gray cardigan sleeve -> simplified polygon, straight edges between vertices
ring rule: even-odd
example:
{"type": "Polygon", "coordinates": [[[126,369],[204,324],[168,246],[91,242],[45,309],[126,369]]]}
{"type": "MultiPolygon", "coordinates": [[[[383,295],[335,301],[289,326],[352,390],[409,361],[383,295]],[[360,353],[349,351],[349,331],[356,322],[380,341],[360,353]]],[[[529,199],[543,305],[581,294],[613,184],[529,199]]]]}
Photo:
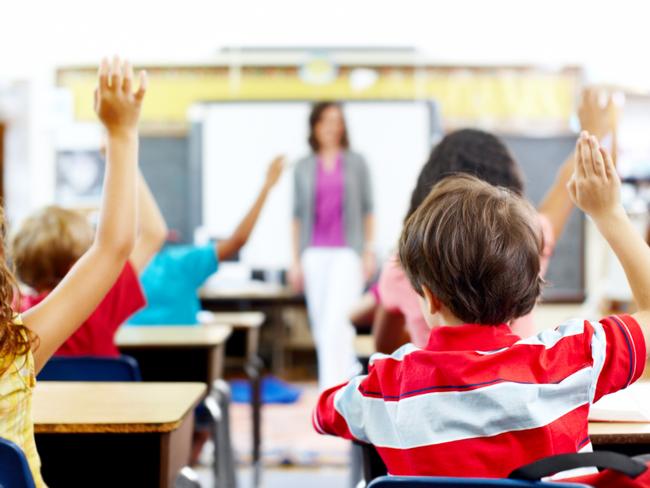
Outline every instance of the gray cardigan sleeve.
{"type": "Polygon", "coordinates": [[[293,193],[293,219],[300,219],[301,215],[301,202],[302,200],[300,188],[300,173],[299,169],[300,165],[300,161],[294,169],[294,179],[293,186],[294,184],[293,193]]]}
{"type": "Polygon", "coordinates": [[[362,195],[361,194],[362,202],[362,208],[363,214],[365,217],[374,213],[374,204],[372,184],[371,174],[366,161],[363,157],[360,157],[360,172],[362,195]]]}

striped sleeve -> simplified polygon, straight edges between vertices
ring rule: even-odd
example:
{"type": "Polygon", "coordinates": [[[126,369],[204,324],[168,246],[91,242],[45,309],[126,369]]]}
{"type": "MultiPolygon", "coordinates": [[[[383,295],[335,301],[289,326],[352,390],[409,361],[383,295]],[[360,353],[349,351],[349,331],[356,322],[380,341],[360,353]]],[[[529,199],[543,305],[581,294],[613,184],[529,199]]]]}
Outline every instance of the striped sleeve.
{"type": "Polygon", "coordinates": [[[605,318],[597,323],[592,323],[594,330],[591,347],[595,377],[595,390],[593,402],[605,395],[624,389],[641,377],[646,363],[646,347],[642,331],[636,320],[628,315],[617,315],[605,318]]]}
{"type": "Polygon", "coordinates": [[[312,422],[315,430],[321,434],[336,436],[351,440],[363,440],[364,436],[359,434],[358,430],[362,426],[350,426],[340,410],[341,401],[342,397],[346,399],[346,406],[354,408],[349,402],[355,403],[353,399],[358,395],[358,388],[367,377],[365,376],[358,376],[349,382],[336,386],[324,391],[320,396],[312,416],[312,422]],[[357,436],[352,433],[356,431],[357,436]]]}

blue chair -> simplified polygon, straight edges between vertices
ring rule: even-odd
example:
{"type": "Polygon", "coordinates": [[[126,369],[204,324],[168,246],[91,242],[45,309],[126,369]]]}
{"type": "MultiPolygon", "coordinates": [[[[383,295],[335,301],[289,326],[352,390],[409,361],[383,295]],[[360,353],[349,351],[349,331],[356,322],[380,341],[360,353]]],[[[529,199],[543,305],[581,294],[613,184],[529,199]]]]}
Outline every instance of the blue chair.
{"type": "Polygon", "coordinates": [[[8,440],[0,438],[0,488],[35,488],[34,481],[25,456],[22,450],[14,443],[8,440]]]}
{"type": "Polygon", "coordinates": [[[123,355],[119,357],[94,357],[90,356],[74,357],[52,357],[38,375],[38,380],[43,381],[116,381],[129,382],[142,380],[140,370],[137,361],[129,356],[123,355]]]}
{"type": "Polygon", "coordinates": [[[549,483],[537,481],[529,481],[505,479],[465,478],[433,477],[410,477],[385,476],[374,479],[367,488],[486,488],[490,487],[495,488],[589,488],[587,485],[571,483],[549,483]]]}

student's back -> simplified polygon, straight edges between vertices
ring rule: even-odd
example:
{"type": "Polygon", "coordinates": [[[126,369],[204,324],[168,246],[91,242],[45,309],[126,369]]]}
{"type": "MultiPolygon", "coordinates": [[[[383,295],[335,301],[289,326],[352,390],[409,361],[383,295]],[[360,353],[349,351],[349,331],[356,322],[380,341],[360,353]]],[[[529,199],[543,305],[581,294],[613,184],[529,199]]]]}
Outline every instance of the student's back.
{"type": "MultiPolygon", "coordinates": [[[[531,205],[509,192],[464,175],[441,181],[406,223],[400,243],[400,260],[413,286],[423,297],[425,316],[430,326],[437,314],[446,324],[433,330],[424,350],[408,344],[390,356],[373,355],[368,374],[322,393],[313,418],[317,431],[375,444],[391,474],[501,477],[523,464],[551,455],[590,449],[588,415],[590,405],[604,395],[626,387],[640,377],[645,366],[647,325],[650,321],[650,279],[644,269],[650,266],[650,251],[617,205],[615,169],[608,159],[609,184],[593,178],[578,178],[579,190],[572,189],[573,199],[590,214],[623,262],[640,310],[636,315],[607,317],[599,322],[576,320],[524,340],[512,335],[508,323],[532,310],[541,290],[539,252],[542,242],[531,205]],[[604,187],[610,201],[606,210],[596,213],[599,189],[604,187]]],[[[579,157],[579,168],[586,166],[579,157]]]]}
{"type": "Polygon", "coordinates": [[[218,256],[213,243],[205,246],[181,245],[171,245],[166,247],[154,257],[142,274],[141,280],[148,302],[147,307],[129,319],[129,324],[138,325],[191,325],[197,323],[197,314],[200,310],[198,291],[207,278],[218,270],[218,256]]]}
{"type": "Polygon", "coordinates": [[[463,325],[433,329],[427,348],[421,349],[407,344],[389,356],[374,356],[368,377],[355,380],[320,403],[313,420],[318,431],[355,439],[375,445],[391,475],[413,475],[506,477],[513,469],[549,455],[590,450],[588,419],[589,405],[606,394],[620,390],[639,378],[645,363],[645,349],[640,347],[630,356],[628,344],[644,344],[639,328],[630,316],[617,316],[594,323],[576,320],[524,340],[512,334],[509,326],[463,325]]]}

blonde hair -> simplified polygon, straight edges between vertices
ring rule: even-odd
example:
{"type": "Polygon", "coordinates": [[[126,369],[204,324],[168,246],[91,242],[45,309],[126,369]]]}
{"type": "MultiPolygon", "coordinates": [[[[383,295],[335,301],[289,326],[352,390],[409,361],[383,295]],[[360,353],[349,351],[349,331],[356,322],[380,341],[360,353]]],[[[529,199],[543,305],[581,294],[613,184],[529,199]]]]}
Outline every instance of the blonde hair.
{"type": "Polygon", "coordinates": [[[0,377],[4,374],[17,357],[25,356],[32,348],[33,344],[37,343],[37,336],[29,329],[17,320],[13,306],[17,303],[18,293],[18,286],[11,268],[7,261],[6,244],[6,225],[3,209],[0,205],[0,251],[1,255],[0,262],[0,377]]]}
{"type": "Polygon", "coordinates": [[[48,291],[57,286],[77,260],[88,250],[93,241],[94,231],[87,219],[81,214],[75,211],[56,206],[48,206],[27,218],[22,224],[12,239],[12,254],[16,268],[17,276],[20,281],[38,292],[48,291]]]}

